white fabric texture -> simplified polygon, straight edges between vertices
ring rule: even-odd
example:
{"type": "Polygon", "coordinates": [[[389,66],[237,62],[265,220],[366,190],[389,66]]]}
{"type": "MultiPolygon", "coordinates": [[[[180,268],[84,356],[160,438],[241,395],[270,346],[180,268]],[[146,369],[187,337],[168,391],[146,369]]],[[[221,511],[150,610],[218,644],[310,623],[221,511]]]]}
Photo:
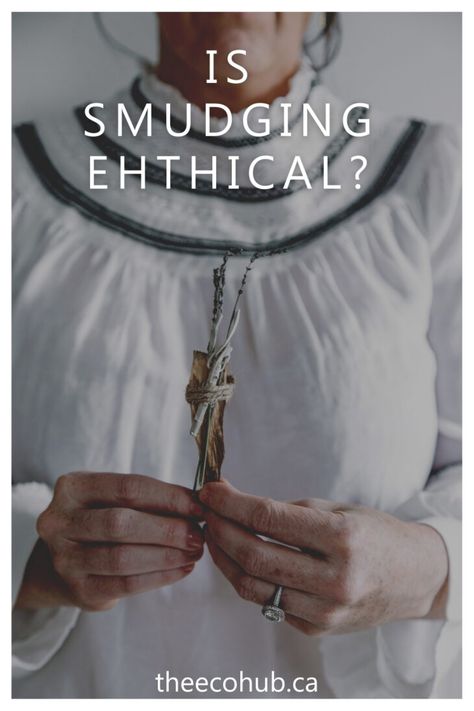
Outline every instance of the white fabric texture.
{"type": "MultiPolygon", "coordinates": [[[[36,629],[31,629],[31,645],[44,663],[14,683],[15,697],[156,697],[154,677],[167,669],[176,676],[251,675],[318,676],[321,696],[356,697],[459,696],[460,488],[460,154],[456,130],[442,126],[427,126],[391,185],[325,231],[287,253],[257,260],[249,276],[231,362],[238,385],[226,409],[224,476],[244,491],[283,500],[313,497],[360,503],[434,526],[445,540],[450,564],[448,621],[412,620],[339,637],[307,638],[286,625],[267,625],[257,608],[239,599],[206,554],[189,577],[173,586],[125,599],[109,612],[56,616],[55,634],[45,633],[40,651],[36,629]]],[[[52,488],[59,474],[76,470],[137,472],[191,487],[198,453],[189,434],[190,414],[184,396],[193,350],[206,346],[212,301],[212,269],[222,261],[218,254],[180,253],[184,235],[197,241],[264,244],[307,230],[342,211],[368,193],[410,125],[405,118],[388,118],[371,108],[371,136],[352,139],[331,162],[331,179],[344,187],[324,192],[321,182],[271,201],[245,202],[150,184],[143,191],[133,176],[118,190],[118,165],[107,160],[107,190],[89,191],[89,155],[100,153],[72,115],[36,125],[43,147],[64,182],[85,194],[103,209],[174,236],[176,248],[163,249],[144,244],[73,204],[54,195],[15,139],[14,156],[14,483],[40,481],[52,488]],[[357,152],[369,158],[361,192],[356,194],[350,157],[357,152]]],[[[240,155],[241,185],[245,186],[245,167],[257,153],[276,155],[275,163],[262,166],[261,180],[283,181],[290,156],[300,154],[311,164],[324,152],[329,140],[316,133],[229,149],[194,138],[171,139],[155,117],[153,137],[112,139],[137,155],[183,155],[177,172],[186,175],[186,155],[198,154],[203,164],[215,153],[224,165],[228,153],[240,155]]],[[[174,115],[183,116],[184,98],[156,79],[145,77],[140,89],[158,106],[172,100],[174,115]]],[[[247,260],[232,256],[227,269],[225,313],[227,319],[247,260]]],[[[294,77],[286,102],[301,103],[314,76],[305,64],[294,77]]],[[[345,105],[320,83],[311,90],[311,105],[331,101],[337,122],[345,105]]],[[[27,556],[22,537],[13,537],[19,577],[27,556]]],[[[105,105],[112,119],[117,99],[134,106],[127,91],[105,105]]],[[[24,627],[21,650],[28,657],[28,629],[24,627]]],[[[203,112],[193,107],[194,126],[199,129],[203,112]]],[[[237,117],[232,138],[242,136],[237,117]]],[[[278,123],[277,99],[270,110],[278,123]]]]}

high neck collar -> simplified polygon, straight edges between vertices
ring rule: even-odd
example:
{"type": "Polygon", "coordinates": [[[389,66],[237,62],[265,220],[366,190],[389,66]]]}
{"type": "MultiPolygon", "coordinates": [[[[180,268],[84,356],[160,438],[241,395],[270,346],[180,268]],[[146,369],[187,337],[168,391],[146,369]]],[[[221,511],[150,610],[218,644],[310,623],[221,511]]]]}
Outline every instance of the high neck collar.
{"type": "MultiPolygon", "coordinates": [[[[313,89],[319,84],[319,77],[304,56],[298,69],[289,80],[289,89],[286,95],[277,96],[269,105],[269,109],[262,107],[253,109],[250,124],[260,131],[259,119],[268,118],[272,126],[282,126],[282,103],[291,105],[289,112],[290,117],[297,113],[303,103],[309,100],[313,89]]],[[[140,82],[140,87],[147,100],[156,106],[164,108],[169,102],[172,118],[181,122],[186,122],[187,105],[190,103],[177,88],[163,81],[154,74],[149,73],[143,76],[140,82]]],[[[243,124],[245,108],[237,112],[232,112],[231,126],[225,135],[230,139],[238,139],[248,134],[243,124]]],[[[204,110],[191,103],[191,122],[194,130],[204,133],[206,128],[205,114],[204,110]]],[[[210,122],[210,130],[217,132],[227,125],[227,117],[211,117],[210,122]]]]}

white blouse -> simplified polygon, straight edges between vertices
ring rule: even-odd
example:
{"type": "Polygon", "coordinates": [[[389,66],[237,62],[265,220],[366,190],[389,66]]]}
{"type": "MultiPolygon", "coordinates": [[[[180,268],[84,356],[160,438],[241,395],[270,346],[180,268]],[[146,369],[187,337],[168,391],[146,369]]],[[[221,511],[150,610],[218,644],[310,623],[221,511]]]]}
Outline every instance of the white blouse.
{"type": "Polygon", "coordinates": [[[317,676],[320,697],[455,697],[460,695],[460,190],[460,144],[453,128],[386,116],[370,107],[371,135],[345,138],[339,131],[345,104],[333,96],[304,62],[292,81],[288,96],[271,103],[272,127],[281,128],[281,101],[291,103],[292,138],[273,135],[249,141],[238,113],[228,134],[215,141],[203,138],[204,112],[193,106],[192,133],[184,138],[170,138],[162,121],[165,102],[171,102],[177,127],[185,116],[185,100],[174,88],[146,75],[105,104],[106,134],[100,138],[85,137],[81,112],[17,127],[14,142],[14,403],[13,490],[14,600],[36,538],[35,519],[47,505],[59,474],[76,470],[135,472],[192,487],[198,452],[189,432],[190,412],[184,396],[194,348],[206,348],[212,302],[212,270],[229,247],[244,250],[228,262],[225,309],[227,318],[249,253],[256,248],[287,247],[286,253],[258,259],[249,275],[230,366],[238,385],[226,409],[224,476],[243,491],[284,500],[316,497],[363,504],[431,525],[443,536],[450,558],[448,621],[409,620],[347,635],[308,638],[289,626],[267,624],[258,607],[240,600],[206,553],[192,574],[178,584],[122,600],[110,612],[90,613],[71,608],[14,612],[14,697],[157,697],[155,675],[168,671],[178,677],[247,676],[317,676]],[[116,137],[116,101],[123,101],[136,121],[145,102],[153,102],[153,137],[116,137]],[[301,102],[317,107],[330,101],[335,129],[327,139],[314,126],[307,138],[301,136],[301,102]],[[204,168],[215,154],[220,168],[217,192],[204,175],[190,191],[189,158],[193,154],[204,168]],[[146,190],[135,175],[126,176],[126,190],[119,190],[119,155],[126,154],[129,168],[144,154],[148,161],[146,190]],[[300,182],[282,189],[291,159],[299,153],[311,174],[311,191],[300,182]],[[260,153],[276,159],[260,163],[259,181],[275,183],[272,192],[255,189],[248,180],[248,164],[260,153]],[[97,166],[107,190],[89,190],[89,155],[107,155],[97,166]],[[157,155],[180,155],[169,191],[157,155]],[[227,189],[228,154],[238,155],[239,190],[227,189]],[[342,184],[341,190],[323,190],[320,167],[322,155],[328,154],[331,182],[342,184]],[[354,153],[368,157],[359,192],[354,189],[354,153]]]}

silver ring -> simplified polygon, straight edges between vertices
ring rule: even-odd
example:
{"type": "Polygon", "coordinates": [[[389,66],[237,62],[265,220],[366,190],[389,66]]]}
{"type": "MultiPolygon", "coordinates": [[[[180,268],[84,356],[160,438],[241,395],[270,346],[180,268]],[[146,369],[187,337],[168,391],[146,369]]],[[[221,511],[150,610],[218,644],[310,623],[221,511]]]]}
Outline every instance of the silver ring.
{"type": "Polygon", "coordinates": [[[279,606],[281,597],[283,590],[283,586],[277,586],[274,597],[271,603],[267,604],[262,607],[262,613],[266,619],[272,622],[279,622],[284,621],[285,617],[285,613],[283,609],[279,606]]]}

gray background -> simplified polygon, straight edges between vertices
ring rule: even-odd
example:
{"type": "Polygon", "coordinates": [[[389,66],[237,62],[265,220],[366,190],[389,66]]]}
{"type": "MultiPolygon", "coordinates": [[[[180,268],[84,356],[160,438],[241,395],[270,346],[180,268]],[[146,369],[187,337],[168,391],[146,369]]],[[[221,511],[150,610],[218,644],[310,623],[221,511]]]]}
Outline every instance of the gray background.
{"type": "MultiPolygon", "coordinates": [[[[461,122],[461,13],[342,13],[343,42],[341,51],[334,63],[324,74],[324,79],[332,90],[346,100],[366,100],[387,112],[453,123],[461,122]]],[[[102,100],[117,89],[126,85],[137,73],[137,66],[132,59],[108,47],[98,32],[91,13],[13,13],[13,118],[15,122],[33,118],[88,100],[102,100]]],[[[151,13],[103,13],[104,23],[117,39],[152,59],[157,56],[156,19],[151,13]]],[[[317,29],[318,18],[315,14],[314,21],[317,29]]]]}

